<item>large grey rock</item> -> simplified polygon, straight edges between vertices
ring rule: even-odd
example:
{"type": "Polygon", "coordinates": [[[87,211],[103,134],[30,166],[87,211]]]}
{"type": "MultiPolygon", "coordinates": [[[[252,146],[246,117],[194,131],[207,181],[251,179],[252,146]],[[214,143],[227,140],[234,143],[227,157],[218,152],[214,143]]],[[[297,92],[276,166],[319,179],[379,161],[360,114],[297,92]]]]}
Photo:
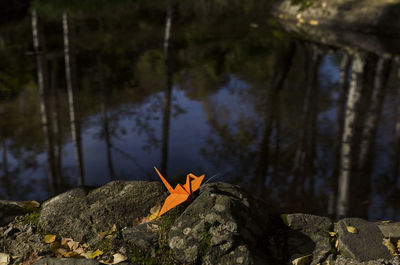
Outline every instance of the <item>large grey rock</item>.
{"type": "Polygon", "coordinates": [[[77,241],[82,242],[94,243],[100,240],[99,235],[100,233],[110,229],[115,223],[119,229],[132,225],[134,219],[148,215],[151,208],[158,203],[162,203],[167,194],[162,183],[158,182],[132,181],[134,182],[114,181],[93,190],[87,190],[83,188],[78,188],[68,191],[53,198],[43,203],[39,223],[40,227],[48,233],[54,233],[63,237],[70,237],[77,241]]]}
{"type": "Polygon", "coordinates": [[[279,243],[275,241],[277,237],[272,236],[273,233],[279,233],[282,225],[279,219],[268,215],[267,209],[260,203],[245,194],[239,187],[223,183],[214,183],[201,186],[198,196],[175,221],[168,235],[169,246],[174,250],[180,262],[187,264],[281,264],[286,258],[279,243]]]}
{"type": "MultiPolygon", "coordinates": [[[[44,258],[34,263],[31,264],[36,265],[101,265],[104,263],[101,263],[95,260],[91,259],[87,259],[59,258],[44,258]]],[[[122,265],[135,265],[132,263],[124,262],[118,264],[122,265]]]]}
{"type": "Polygon", "coordinates": [[[365,220],[357,218],[345,218],[338,222],[335,228],[338,234],[338,252],[345,257],[351,258],[360,262],[381,259],[389,260],[393,258],[389,251],[382,243],[384,237],[375,223],[365,221],[365,220]],[[349,226],[355,227],[357,229],[357,233],[352,233],[347,230],[349,226]]]}
{"type": "Polygon", "coordinates": [[[326,265],[400,265],[400,259],[397,257],[395,257],[389,260],[381,259],[374,260],[362,262],[349,258],[344,257],[342,256],[338,256],[334,263],[326,263],[326,265]]]}
{"type": "Polygon", "coordinates": [[[312,260],[310,264],[315,265],[320,263],[327,259],[327,258],[331,252],[332,247],[330,242],[329,231],[331,231],[333,227],[333,223],[329,218],[306,214],[289,214],[283,216],[285,223],[292,229],[288,233],[287,245],[289,254],[292,256],[292,259],[305,255],[312,254],[312,260]]]}
{"type": "Polygon", "coordinates": [[[377,225],[384,237],[389,238],[389,237],[396,240],[400,240],[400,222],[387,223],[381,222],[379,223],[377,223],[377,225]]]}

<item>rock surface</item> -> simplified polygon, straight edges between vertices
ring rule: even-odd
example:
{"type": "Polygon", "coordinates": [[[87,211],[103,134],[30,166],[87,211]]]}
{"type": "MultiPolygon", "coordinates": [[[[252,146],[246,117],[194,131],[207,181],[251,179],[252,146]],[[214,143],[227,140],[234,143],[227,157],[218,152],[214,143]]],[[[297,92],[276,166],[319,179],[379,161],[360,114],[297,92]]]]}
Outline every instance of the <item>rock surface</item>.
{"type": "Polygon", "coordinates": [[[376,224],[357,218],[346,218],[339,221],[336,226],[336,230],[338,234],[338,251],[345,257],[351,258],[361,262],[373,260],[381,258],[390,259],[393,257],[385,246],[382,244],[384,236],[376,224]],[[352,231],[349,227],[353,227],[357,230],[352,231]]]}
{"type": "MultiPolygon", "coordinates": [[[[269,213],[264,202],[255,199],[239,187],[224,183],[204,184],[194,195],[192,200],[168,212],[154,221],[133,226],[132,221],[138,217],[147,216],[151,208],[158,203],[162,203],[167,194],[161,183],[151,182],[132,182],[114,181],[96,189],[89,190],[81,188],[70,190],[47,201],[42,206],[39,219],[39,212],[20,217],[0,228],[0,251],[10,255],[12,265],[27,261],[34,261],[38,257],[43,258],[33,264],[61,264],[94,265],[113,256],[116,252],[130,259],[123,264],[315,264],[331,265],[354,264],[374,265],[379,264],[399,264],[400,259],[390,254],[389,249],[382,245],[383,240],[389,241],[388,235],[397,235],[400,230],[400,223],[370,222],[355,218],[341,219],[335,226],[329,218],[306,214],[287,214],[281,216],[269,213]],[[56,259],[53,245],[44,242],[44,236],[49,233],[57,235],[56,242],[60,242],[62,237],[72,237],[81,244],[89,243],[86,251],[102,250],[103,254],[93,260],[81,259],[56,259]],[[348,226],[353,227],[356,233],[349,232],[348,226]],[[110,228],[114,224],[118,226],[116,230],[110,228]]],[[[398,239],[391,236],[392,244],[396,243],[398,239]]]]}
{"type": "Polygon", "coordinates": [[[400,51],[400,20],[394,19],[400,15],[400,2],[385,0],[381,1],[367,0],[358,1],[346,0],[339,0],[309,1],[312,5],[292,4],[292,0],[284,0],[276,3],[273,13],[282,28],[297,38],[322,44],[328,46],[343,48],[347,50],[359,49],[377,54],[383,56],[387,56],[391,54],[398,54],[400,51]]]}
{"type": "Polygon", "coordinates": [[[19,216],[24,215],[31,212],[36,208],[32,203],[33,202],[24,202],[8,201],[0,200],[0,226],[2,226],[6,225],[10,222],[16,217],[19,216]]]}
{"type": "Polygon", "coordinates": [[[134,219],[147,215],[150,208],[158,203],[162,203],[166,196],[165,188],[160,182],[146,182],[142,181],[132,182],[114,181],[93,190],[87,190],[83,188],[77,188],[61,194],[45,202],[42,206],[39,223],[40,227],[45,231],[49,233],[54,233],[64,237],[70,237],[77,241],[85,241],[93,244],[99,240],[98,235],[103,232],[109,229],[115,224],[120,228],[131,226],[134,219]]]}
{"type": "Polygon", "coordinates": [[[178,259],[183,263],[220,264],[277,264],[285,258],[283,254],[277,255],[278,249],[271,249],[277,245],[271,245],[269,240],[273,240],[273,232],[279,231],[280,221],[268,213],[261,203],[254,200],[248,196],[238,187],[223,183],[204,185],[200,190],[200,194],[176,220],[168,235],[169,245],[177,254],[178,259]]]}
{"type": "Polygon", "coordinates": [[[276,3],[274,14],[281,19],[289,20],[293,20],[300,24],[306,24],[314,26],[331,26],[337,28],[362,32],[367,33],[372,33],[383,34],[392,36],[399,35],[400,21],[397,19],[400,14],[400,2],[391,0],[364,0],[360,1],[348,0],[301,1],[297,4],[293,4],[292,0],[284,0],[276,3]]]}
{"type": "Polygon", "coordinates": [[[328,232],[333,230],[333,223],[329,218],[306,214],[289,214],[283,216],[285,222],[291,230],[288,231],[287,247],[291,257],[291,260],[311,254],[312,256],[312,260],[309,264],[315,265],[320,263],[327,259],[332,249],[330,236],[328,232]]]}

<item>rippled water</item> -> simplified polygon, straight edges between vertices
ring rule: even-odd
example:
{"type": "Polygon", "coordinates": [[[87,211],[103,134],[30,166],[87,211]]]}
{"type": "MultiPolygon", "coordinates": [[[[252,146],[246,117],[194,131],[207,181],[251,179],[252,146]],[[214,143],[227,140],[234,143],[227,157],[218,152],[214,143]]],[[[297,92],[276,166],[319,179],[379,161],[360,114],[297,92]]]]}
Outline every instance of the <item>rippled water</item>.
{"type": "Polygon", "coordinates": [[[256,1],[252,8],[236,6],[225,9],[206,7],[200,10],[189,6],[165,7],[161,5],[117,4],[92,12],[87,8],[65,8],[45,4],[37,1],[11,21],[0,25],[0,94],[1,176],[0,199],[25,200],[42,200],[78,185],[98,186],[112,180],[159,180],[152,167],[156,165],[174,184],[189,172],[214,177],[211,181],[224,181],[240,185],[267,201],[276,211],[304,212],[334,216],[358,216],[371,219],[400,219],[398,202],[400,145],[399,75],[396,52],[372,52],[340,43],[323,44],[317,39],[312,40],[284,32],[272,18],[267,19],[261,14],[269,9],[256,1]]]}

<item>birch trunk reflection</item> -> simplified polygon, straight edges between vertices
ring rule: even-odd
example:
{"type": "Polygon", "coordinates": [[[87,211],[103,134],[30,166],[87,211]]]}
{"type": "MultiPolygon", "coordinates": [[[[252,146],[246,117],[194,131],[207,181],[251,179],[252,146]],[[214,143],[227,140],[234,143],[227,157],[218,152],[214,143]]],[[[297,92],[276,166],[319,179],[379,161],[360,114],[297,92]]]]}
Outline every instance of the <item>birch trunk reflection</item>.
{"type": "Polygon", "coordinates": [[[81,138],[80,131],[80,127],[77,121],[77,118],[75,100],[74,82],[71,69],[71,59],[70,36],[69,21],[67,13],[64,12],[62,17],[63,27],[64,50],[65,70],[66,80],[68,95],[68,101],[70,122],[71,134],[72,139],[74,144],[75,156],[77,162],[79,174],[78,185],[84,185],[84,170],[81,138]]]}
{"type": "Polygon", "coordinates": [[[345,105],[347,97],[348,87],[349,70],[351,63],[351,58],[347,52],[345,52],[341,61],[340,68],[339,91],[339,97],[337,101],[337,107],[336,130],[333,151],[333,157],[332,174],[330,180],[331,185],[331,189],[329,193],[328,204],[328,215],[334,218],[336,210],[335,208],[337,199],[338,185],[338,180],[340,169],[341,143],[341,139],[343,135],[344,120],[346,105],[345,105]]]}
{"type": "Polygon", "coordinates": [[[46,169],[50,191],[51,195],[55,195],[57,191],[57,182],[54,174],[55,170],[54,152],[49,121],[48,106],[45,96],[47,84],[47,63],[44,55],[45,51],[42,41],[43,37],[39,29],[39,23],[38,16],[36,10],[32,10],[32,25],[33,45],[36,56],[38,85],[39,99],[40,106],[41,124],[43,132],[44,137],[45,149],[47,150],[46,165],[46,169]]]}
{"type": "Polygon", "coordinates": [[[364,80],[364,75],[366,63],[366,55],[361,53],[356,53],[353,58],[352,65],[352,71],[348,97],[347,99],[345,116],[342,139],[342,147],[340,161],[341,166],[339,175],[338,188],[337,217],[340,218],[348,215],[350,211],[350,195],[351,179],[358,170],[358,166],[359,140],[361,136],[360,130],[362,121],[361,106],[362,108],[362,97],[366,91],[364,80]]]}
{"type": "Polygon", "coordinates": [[[60,114],[60,109],[59,98],[56,85],[57,75],[57,62],[53,62],[51,66],[50,82],[51,94],[50,98],[52,111],[51,119],[52,127],[52,132],[54,136],[54,144],[55,166],[55,174],[57,179],[58,185],[63,185],[62,164],[62,137],[61,133],[60,114]]]}
{"type": "Polygon", "coordinates": [[[161,172],[166,175],[167,175],[168,152],[169,146],[170,117],[171,113],[172,84],[172,71],[170,57],[170,44],[171,30],[173,15],[173,7],[169,4],[167,8],[167,14],[165,27],[164,44],[163,46],[164,48],[165,72],[166,76],[165,95],[163,107],[162,133],[161,168],[161,172]]]}

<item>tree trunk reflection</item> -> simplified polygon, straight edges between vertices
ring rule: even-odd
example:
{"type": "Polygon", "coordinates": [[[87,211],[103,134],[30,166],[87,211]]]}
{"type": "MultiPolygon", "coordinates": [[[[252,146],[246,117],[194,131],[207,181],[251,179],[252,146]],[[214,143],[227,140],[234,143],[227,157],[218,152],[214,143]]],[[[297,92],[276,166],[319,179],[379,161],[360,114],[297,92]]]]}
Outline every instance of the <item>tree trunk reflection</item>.
{"type": "Polygon", "coordinates": [[[78,167],[79,176],[78,181],[78,185],[84,185],[84,170],[82,148],[81,138],[80,131],[80,126],[77,120],[74,85],[76,85],[72,73],[72,62],[71,54],[74,54],[71,52],[70,37],[70,27],[68,15],[64,11],[62,19],[63,23],[64,49],[65,71],[66,80],[68,95],[68,102],[70,122],[71,134],[72,140],[74,144],[75,156],[78,167]]]}
{"type": "Polygon", "coordinates": [[[32,12],[32,25],[33,45],[36,55],[38,86],[40,108],[41,122],[44,137],[45,147],[47,151],[46,164],[46,168],[50,192],[53,196],[58,191],[57,182],[55,176],[55,160],[54,155],[53,140],[51,136],[51,127],[49,123],[48,104],[46,101],[45,93],[46,93],[48,80],[47,69],[47,64],[45,56],[45,51],[43,43],[43,35],[40,29],[39,21],[37,13],[34,9],[32,12]]]}
{"type": "Polygon", "coordinates": [[[161,168],[161,172],[167,176],[168,153],[169,145],[170,118],[171,112],[172,83],[172,70],[170,58],[170,44],[171,30],[173,15],[173,8],[170,3],[167,8],[167,14],[165,27],[164,44],[164,49],[165,71],[166,76],[165,95],[163,109],[162,132],[161,168]]]}

